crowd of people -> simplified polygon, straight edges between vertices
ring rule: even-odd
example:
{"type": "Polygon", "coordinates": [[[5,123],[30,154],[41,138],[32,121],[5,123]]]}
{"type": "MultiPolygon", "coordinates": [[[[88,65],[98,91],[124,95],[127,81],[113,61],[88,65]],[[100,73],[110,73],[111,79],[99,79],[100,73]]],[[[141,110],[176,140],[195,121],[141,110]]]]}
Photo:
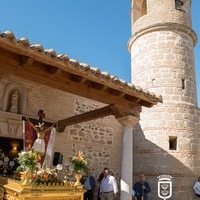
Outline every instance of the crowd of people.
{"type": "MultiPolygon", "coordinates": [[[[98,194],[97,199],[100,200],[112,200],[116,199],[118,192],[118,188],[116,178],[112,175],[111,174],[109,169],[108,168],[104,168],[103,172],[99,175],[98,181],[100,185],[98,190],[98,194]]],[[[81,183],[82,183],[84,188],[86,191],[84,194],[84,200],[94,200],[94,194],[96,187],[96,181],[94,177],[94,176],[91,175],[91,171],[89,169],[83,177],[82,176],[81,183]]]]}
{"type": "MultiPolygon", "coordinates": [[[[98,179],[99,185],[97,199],[98,200],[113,200],[117,198],[118,192],[118,188],[116,179],[111,173],[109,169],[105,167],[102,173],[101,172],[98,179]]],[[[133,194],[133,198],[137,200],[148,200],[148,193],[151,192],[150,186],[148,182],[144,180],[146,179],[145,178],[144,174],[140,174],[140,180],[134,184],[133,189],[134,193],[133,194]]],[[[94,200],[94,195],[96,188],[96,182],[95,177],[91,175],[91,171],[89,169],[81,179],[81,183],[86,191],[84,194],[84,200],[94,200]]]]}
{"type": "MultiPolygon", "coordinates": [[[[100,186],[99,185],[98,191],[97,200],[113,200],[117,198],[118,192],[118,188],[116,178],[113,176],[108,168],[104,168],[103,172],[99,175],[98,181],[100,186]]],[[[139,180],[134,184],[132,190],[132,194],[133,200],[148,200],[148,195],[151,191],[151,189],[150,184],[145,180],[145,176],[142,172],[139,176],[139,180]]],[[[89,169],[86,174],[82,177],[81,182],[83,184],[84,188],[86,191],[84,194],[84,200],[94,200],[94,195],[96,188],[97,187],[95,178],[91,175],[91,171],[89,169]]],[[[194,184],[193,189],[196,195],[196,196],[200,198],[200,177],[198,177],[198,181],[194,184]]]]}

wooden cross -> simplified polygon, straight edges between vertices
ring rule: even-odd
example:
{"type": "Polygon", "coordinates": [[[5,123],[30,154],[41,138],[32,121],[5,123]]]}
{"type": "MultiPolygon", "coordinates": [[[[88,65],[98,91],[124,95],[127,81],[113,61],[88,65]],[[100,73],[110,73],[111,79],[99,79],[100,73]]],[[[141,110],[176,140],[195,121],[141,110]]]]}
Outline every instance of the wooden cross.
{"type": "MultiPolygon", "coordinates": [[[[31,123],[35,124],[35,125],[44,123],[44,127],[49,127],[53,125],[55,123],[48,122],[43,120],[44,117],[45,119],[45,112],[44,114],[43,110],[40,109],[38,112],[38,119],[32,118],[28,118],[28,119],[31,123]]],[[[26,116],[22,116],[21,119],[22,120],[27,121],[27,117],[26,116]]]]}

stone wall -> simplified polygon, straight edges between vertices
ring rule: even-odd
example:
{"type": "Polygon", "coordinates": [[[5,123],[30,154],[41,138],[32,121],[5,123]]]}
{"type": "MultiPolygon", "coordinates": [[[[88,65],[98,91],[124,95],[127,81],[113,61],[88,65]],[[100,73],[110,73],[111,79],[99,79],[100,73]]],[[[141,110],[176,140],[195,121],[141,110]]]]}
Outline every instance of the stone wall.
{"type": "Polygon", "coordinates": [[[134,143],[133,147],[134,165],[134,180],[137,180],[138,173],[144,172],[152,187],[152,192],[149,198],[155,200],[159,199],[157,193],[158,187],[157,185],[158,181],[157,176],[164,174],[172,175],[173,194],[170,199],[175,200],[179,199],[184,200],[194,200],[195,196],[192,187],[200,173],[200,160],[199,156],[200,146],[200,137],[199,133],[200,127],[200,110],[197,106],[196,84],[194,60],[194,47],[196,43],[196,36],[191,27],[191,1],[184,1],[183,6],[184,9],[177,9],[175,5],[177,1],[173,0],[156,1],[152,0],[147,0],[147,13],[132,24],[132,37],[130,41],[129,46],[131,52],[132,74],[133,83],[138,85],[163,97],[163,103],[149,109],[144,107],[142,111],[140,123],[134,130],[134,143]]]}
{"type": "MultiPolygon", "coordinates": [[[[23,138],[21,116],[24,115],[30,117],[37,118],[37,113],[39,109],[43,110],[46,116],[45,120],[52,122],[56,122],[60,120],[105,106],[106,105],[64,92],[28,82],[24,82],[24,80],[10,78],[0,79],[0,136],[16,138],[23,138]],[[12,98],[12,95],[16,90],[18,94],[16,106],[15,110],[10,110],[12,98]]],[[[63,164],[68,160],[71,155],[80,150],[86,153],[89,162],[89,166],[92,170],[93,175],[97,178],[102,171],[104,167],[108,167],[112,171],[119,181],[120,176],[122,151],[121,153],[122,145],[122,127],[112,115],[101,119],[86,122],[69,126],[65,128],[64,132],[56,132],[56,139],[54,149],[55,152],[60,152],[64,155],[63,160],[63,164]]],[[[65,169],[63,169],[59,176],[63,177],[66,175],[65,169]]]]}
{"type": "MultiPolygon", "coordinates": [[[[191,1],[184,1],[183,9],[184,11],[179,10],[175,9],[175,0],[170,0],[158,1],[152,0],[134,0],[134,2],[137,2],[146,1],[147,6],[146,10],[147,8],[146,14],[141,17],[136,21],[132,20],[132,33],[133,35],[139,31],[139,30],[144,29],[153,25],[154,26],[157,24],[164,24],[165,22],[176,23],[184,25],[191,27],[191,18],[190,20],[191,12],[191,1]]],[[[134,12],[135,10],[136,9],[131,10],[134,12]]]]}

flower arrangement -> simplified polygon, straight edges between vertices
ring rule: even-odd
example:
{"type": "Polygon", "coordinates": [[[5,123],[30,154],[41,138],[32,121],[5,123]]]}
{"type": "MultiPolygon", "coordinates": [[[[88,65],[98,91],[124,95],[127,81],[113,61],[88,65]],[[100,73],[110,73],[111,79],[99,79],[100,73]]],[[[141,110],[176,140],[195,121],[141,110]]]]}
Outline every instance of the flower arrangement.
{"type": "Polygon", "coordinates": [[[41,158],[41,153],[34,151],[33,148],[30,147],[26,149],[26,150],[19,153],[18,154],[18,158],[14,159],[18,162],[19,165],[16,170],[17,171],[19,172],[30,171],[38,170],[40,166],[39,160],[40,162],[41,158]]]}
{"type": "Polygon", "coordinates": [[[40,168],[32,174],[32,183],[36,185],[54,183],[60,183],[60,179],[59,181],[58,176],[57,169],[52,169],[44,167],[42,167],[40,168]]]}
{"type": "Polygon", "coordinates": [[[67,166],[70,171],[75,171],[73,172],[80,173],[82,171],[87,171],[88,169],[87,164],[88,166],[88,163],[86,159],[86,155],[81,151],[78,152],[78,153],[70,157],[69,162],[70,162],[68,166],[67,166]]]}
{"type": "Polygon", "coordinates": [[[40,162],[42,153],[35,151],[34,150],[34,149],[30,147],[23,151],[18,154],[19,157],[17,158],[16,159],[19,165],[19,167],[15,170],[18,172],[22,173],[21,179],[21,183],[25,185],[25,184],[29,184],[29,183],[37,185],[44,184],[54,183],[58,183],[62,182],[58,179],[58,170],[62,170],[60,166],[54,169],[47,168],[44,162],[42,166],[41,166],[40,162]]]}

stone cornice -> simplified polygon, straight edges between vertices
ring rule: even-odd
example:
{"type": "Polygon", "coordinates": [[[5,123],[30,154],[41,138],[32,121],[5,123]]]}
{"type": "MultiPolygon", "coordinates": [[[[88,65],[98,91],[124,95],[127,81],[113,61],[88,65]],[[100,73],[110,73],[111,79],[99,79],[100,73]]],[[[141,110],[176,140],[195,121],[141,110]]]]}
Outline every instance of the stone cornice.
{"type": "Polygon", "coordinates": [[[188,26],[177,23],[174,23],[169,22],[165,23],[158,23],[150,26],[146,26],[146,27],[141,29],[134,33],[133,34],[128,43],[128,48],[130,52],[131,48],[131,47],[134,42],[139,38],[144,35],[152,32],[163,31],[167,31],[165,30],[172,31],[179,31],[186,34],[190,36],[193,42],[194,46],[196,45],[197,41],[197,36],[195,32],[189,27],[188,26]]]}

